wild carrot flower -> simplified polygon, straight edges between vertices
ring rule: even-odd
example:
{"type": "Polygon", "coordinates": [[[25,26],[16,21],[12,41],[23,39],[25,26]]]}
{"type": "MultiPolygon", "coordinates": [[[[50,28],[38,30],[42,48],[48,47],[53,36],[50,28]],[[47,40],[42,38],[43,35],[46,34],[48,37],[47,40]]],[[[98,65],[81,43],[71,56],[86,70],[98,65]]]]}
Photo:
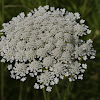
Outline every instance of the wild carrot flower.
{"type": "Polygon", "coordinates": [[[52,87],[51,86],[58,83],[60,79],[64,79],[64,77],[68,77],[69,81],[74,81],[77,79],[83,79],[83,72],[84,74],[86,67],[87,69],[87,64],[85,63],[80,62],[80,60],[84,60],[85,61],[90,58],[90,59],[94,59],[96,51],[93,48],[92,44],[92,40],[90,39],[86,41],[82,40],[81,37],[83,36],[91,33],[91,31],[88,26],[84,24],[85,20],[81,19],[80,20],[80,15],[79,13],[75,13],[69,12],[64,9],[58,9],[60,8],[55,9],[54,7],[50,7],[47,5],[43,7],[41,5],[37,10],[36,8],[28,14],[25,16],[24,12],[20,13],[17,17],[13,17],[12,20],[7,23],[4,23],[3,26],[4,27],[1,31],[0,52],[2,58],[1,62],[9,62],[8,69],[11,73],[11,77],[15,79],[21,79],[19,80],[24,81],[27,79],[27,75],[30,75],[30,77],[36,77],[37,81],[34,86],[35,89],[41,89],[45,87],[47,87],[46,89],[47,91],[51,91],[52,87]]]}

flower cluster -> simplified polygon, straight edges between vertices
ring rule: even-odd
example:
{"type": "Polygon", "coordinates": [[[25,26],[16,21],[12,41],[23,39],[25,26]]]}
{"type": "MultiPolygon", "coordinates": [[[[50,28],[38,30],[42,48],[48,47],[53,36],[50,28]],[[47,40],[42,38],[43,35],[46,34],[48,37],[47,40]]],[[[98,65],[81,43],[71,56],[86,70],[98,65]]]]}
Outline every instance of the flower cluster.
{"type": "Polygon", "coordinates": [[[34,86],[35,89],[41,89],[45,87],[46,87],[46,91],[51,91],[52,87],[51,86],[58,83],[60,79],[64,79],[64,77],[68,77],[69,81],[74,81],[77,79],[83,79],[83,72],[84,74],[86,67],[87,69],[87,64],[85,63],[80,62],[80,60],[84,60],[85,61],[90,58],[90,59],[94,59],[96,51],[93,48],[92,44],[92,40],[90,39],[86,41],[82,40],[81,37],[83,36],[91,33],[91,30],[84,24],[85,20],[81,19],[80,20],[80,15],[79,13],[75,13],[69,12],[64,9],[58,9],[60,8],[55,9],[54,7],[50,7],[47,5],[43,7],[41,5],[37,10],[36,8],[27,14],[27,17],[22,11],[17,17],[13,17],[11,21],[8,22],[10,23],[4,23],[3,26],[4,28],[0,31],[1,36],[0,47],[0,54],[2,58],[1,62],[9,62],[8,69],[11,73],[11,77],[15,79],[21,79],[19,80],[24,81],[27,79],[27,75],[30,75],[30,77],[36,77],[37,81],[34,86]]]}

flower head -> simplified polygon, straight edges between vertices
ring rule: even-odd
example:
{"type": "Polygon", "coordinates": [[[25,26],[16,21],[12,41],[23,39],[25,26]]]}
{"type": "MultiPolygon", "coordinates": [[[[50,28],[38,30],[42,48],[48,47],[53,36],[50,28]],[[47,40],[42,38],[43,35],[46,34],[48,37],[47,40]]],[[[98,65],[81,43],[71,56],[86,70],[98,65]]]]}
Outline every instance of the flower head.
{"type": "Polygon", "coordinates": [[[2,57],[2,62],[6,61],[12,63],[8,66],[8,70],[12,71],[11,72],[11,77],[15,79],[20,79],[21,81],[25,81],[27,77],[26,75],[28,74],[32,77],[36,76],[37,80],[37,81],[34,86],[35,89],[41,89],[47,86],[46,90],[50,92],[52,88],[51,85],[58,84],[59,80],[59,79],[63,79],[64,77],[68,77],[69,81],[73,81],[77,79],[83,79],[83,73],[84,73],[87,66],[86,64],[82,64],[79,60],[86,60],[90,58],[90,59],[94,59],[96,51],[93,48],[91,39],[84,41],[80,38],[84,35],[90,34],[92,30],[89,30],[88,26],[84,24],[85,20],[81,19],[80,18],[80,14],[79,13],[75,13],[69,12],[64,9],[58,9],[60,8],[55,9],[54,7],[50,7],[47,5],[43,7],[41,5],[37,10],[36,8],[26,16],[23,12],[18,15],[18,16],[13,18],[10,22],[2,24],[4,28],[0,31],[1,33],[6,35],[2,36],[1,35],[0,48],[0,53],[2,57]],[[79,23],[77,22],[80,19],[79,23]]]}

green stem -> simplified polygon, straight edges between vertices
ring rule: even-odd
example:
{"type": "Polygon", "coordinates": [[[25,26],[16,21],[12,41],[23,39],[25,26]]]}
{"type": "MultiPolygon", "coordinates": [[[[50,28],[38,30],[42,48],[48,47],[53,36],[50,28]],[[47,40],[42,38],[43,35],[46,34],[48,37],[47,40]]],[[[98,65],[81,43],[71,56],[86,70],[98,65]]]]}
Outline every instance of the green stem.
{"type": "Polygon", "coordinates": [[[48,5],[48,0],[46,0],[46,5],[48,5]]]}
{"type": "Polygon", "coordinates": [[[18,8],[16,7],[20,8],[19,7],[28,9],[30,12],[31,9],[26,6],[22,5],[5,5],[4,8],[18,8]]]}
{"type": "Polygon", "coordinates": [[[46,95],[45,88],[41,89],[43,90],[43,95],[45,100],[47,100],[46,95]]]}
{"type": "Polygon", "coordinates": [[[55,85],[56,92],[59,100],[61,100],[60,97],[60,96],[57,85],[55,85]]]}
{"type": "Polygon", "coordinates": [[[18,100],[22,100],[22,95],[23,85],[21,81],[20,84],[19,96],[18,100]]]}
{"type": "Polygon", "coordinates": [[[87,0],[84,1],[84,2],[82,14],[84,17],[84,13],[86,9],[87,4],[87,0]]]}
{"type": "Polygon", "coordinates": [[[71,85],[71,81],[70,83],[69,81],[65,92],[64,99],[62,100],[68,100],[70,90],[69,92],[69,90],[71,85]]]}
{"type": "Polygon", "coordinates": [[[3,21],[1,22],[4,22],[4,0],[2,0],[2,19],[3,21]]]}
{"type": "Polygon", "coordinates": [[[4,67],[3,69],[4,66],[3,65],[5,64],[1,63],[1,100],[4,100],[4,67]]]}
{"type": "Polygon", "coordinates": [[[47,96],[47,100],[50,100],[50,93],[48,91],[47,96]]]}

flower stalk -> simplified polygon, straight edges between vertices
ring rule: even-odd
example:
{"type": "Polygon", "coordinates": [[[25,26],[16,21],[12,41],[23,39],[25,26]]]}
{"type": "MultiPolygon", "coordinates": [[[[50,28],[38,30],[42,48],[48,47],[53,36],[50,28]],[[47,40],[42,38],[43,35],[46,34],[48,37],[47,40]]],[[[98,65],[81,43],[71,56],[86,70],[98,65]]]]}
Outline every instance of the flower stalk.
{"type": "Polygon", "coordinates": [[[42,89],[43,91],[44,100],[47,100],[45,88],[42,89]]]}
{"type": "Polygon", "coordinates": [[[58,100],[61,100],[59,91],[57,85],[55,85],[56,92],[58,97],[58,100]]]}
{"type": "Polygon", "coordinates": [[[71,85],[71,82],[68,82],[68,84],[64,95],[64,99],[62,100],[68,100],[69,96],[70,89],[71,85]]]}
{"type": "Polygon", "coordinates": [[[22,100],[22,96],[23,88],[23,84],[24,83],[20,82],[19,94],[19,96],[18,100],[22,100]]]}

